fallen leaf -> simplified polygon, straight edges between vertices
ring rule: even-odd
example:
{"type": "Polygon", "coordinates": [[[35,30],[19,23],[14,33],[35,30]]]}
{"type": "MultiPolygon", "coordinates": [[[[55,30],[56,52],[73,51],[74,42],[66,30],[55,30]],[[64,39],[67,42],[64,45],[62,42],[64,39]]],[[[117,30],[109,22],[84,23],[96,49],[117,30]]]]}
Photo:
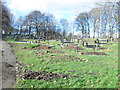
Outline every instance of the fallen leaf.
{"type": "Polygon", "coordinates": [[[90,83],[92,81],[87,81],[87,83],[90,83]]]}
{"type": "Polygon", "coordinates": [[[94,85],[91,85],[91,87],[94,87],[94,85]]]}

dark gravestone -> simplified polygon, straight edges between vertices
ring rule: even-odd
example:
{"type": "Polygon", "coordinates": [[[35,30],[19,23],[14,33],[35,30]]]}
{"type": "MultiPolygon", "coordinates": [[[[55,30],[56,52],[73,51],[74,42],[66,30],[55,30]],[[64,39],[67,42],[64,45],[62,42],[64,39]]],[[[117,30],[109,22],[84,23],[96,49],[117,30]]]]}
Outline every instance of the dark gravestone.
{"type": "Polygon", "coordinates": [[[15,41],[19,41],[19,37],[17,35],[14,39],[15,41]]]}
{"type": "Polygon", "coordinates": [[[77,39],[77,43],[81,42],[80,41],[80,39],[77,39]]]}
{"type": "Polygon", "coordinates": [[[108,42],[109,42],[108,38],[107,41],[108,42]]]}
{"type": "Polygon", "coordinates": [[[86,48],[88,46],[88,42],[86,42],[86,48]]]}
{"type": "Polygon", "coordinates": [[[84,40],[82,43],[83,47],[84,45],[84,40]]]}

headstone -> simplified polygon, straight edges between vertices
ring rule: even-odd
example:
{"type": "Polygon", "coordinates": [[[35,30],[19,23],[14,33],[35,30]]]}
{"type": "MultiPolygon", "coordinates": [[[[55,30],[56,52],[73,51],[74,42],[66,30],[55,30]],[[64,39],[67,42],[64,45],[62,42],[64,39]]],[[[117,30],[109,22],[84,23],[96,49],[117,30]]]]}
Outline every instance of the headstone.
{"type": "Polygon", "coordinates": [[[19,37],[17,35],[14,39],[15,41],[19,41],[19,37]]]}
{"type": "Polygon", "coordinates": [[[84,40],[82,43],[83,47],[84,45],[84,40]]]}
{"type": "Polygon", "coordinates": [[[88,46],[88,42],[86,42],[86,48],[88,46]]]}
{"type": "Polygon", "coordinates": [[[77,39],[77,43],[79,43],[80,39],[77,39]]]}

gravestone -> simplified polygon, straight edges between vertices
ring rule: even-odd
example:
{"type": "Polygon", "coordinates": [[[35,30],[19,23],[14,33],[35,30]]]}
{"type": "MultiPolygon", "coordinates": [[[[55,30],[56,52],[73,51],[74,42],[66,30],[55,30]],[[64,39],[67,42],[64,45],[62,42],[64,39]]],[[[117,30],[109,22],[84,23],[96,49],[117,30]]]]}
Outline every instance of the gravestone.
{"type": "Polygon", "coordinates": [[[17,36],[15,36],[14,40],[17,41],[19,41],[20,38],[17,36]]]}

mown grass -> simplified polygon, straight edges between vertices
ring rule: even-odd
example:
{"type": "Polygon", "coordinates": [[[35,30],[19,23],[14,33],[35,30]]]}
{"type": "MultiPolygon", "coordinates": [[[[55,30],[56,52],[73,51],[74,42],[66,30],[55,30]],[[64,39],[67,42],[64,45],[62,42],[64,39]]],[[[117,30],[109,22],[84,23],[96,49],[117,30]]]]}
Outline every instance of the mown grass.
{"type": "MultiPolygon", "coordinates": [[[[118,88],[118,76],[117,78],[118,70],[118,43],[112,43],[112,45],[104,45],[104,47],[108,49],[104,50],[96,50],[108,54],[107,56],[87,55],[81,55],[75,52],[77,51],[75,50],[61,49],[61,48],[58,41],[50,41],[49,40],[49,45],[55,45],[54,50],[61,51],[65,52],[60,54],[58,53],[46,53],[42,56],[39,57],[34,53],[38,52],[42,52],[46,51],[45,49],[39,50],[21,49],[24,47],[30,45],[11,42],[14,44],[14,53],[17,58],[18,58],[17,61],[29,65],[29,67],[22,67],[22,70],[41,71],[46,71],[56,73],[62,73],[66,74],[79,76],[81,78],[75,78],[57,79],[53,79],[49,81],[37,80],[22,80],[22,79],[18,77],[16,85],[13,87],[18,88],[60,88],[118,88]],[[60,57],[58,57],[55,59],[50,59],[51,55],[59,56],[61,55],[72,55],[81,59],[87,59],[88,61],[88,62],[65,60],[63,59],[65,58],[60,59],[60,57]],[[87,73],[94,73],[97,75],[85,74],[87,73]],[[74,71],[75,72],[70,72],[70,71],[74,71]]],[[[92,49],[83,47],[85,48],[85,50],[80,50],[83,52],[89,51],[93,51],[92,49]]],[[[83,46],[79,45],[80,46],[82,47],[83,46]]],[[[48,43],[48,42],[44,42],[47,43],[48,43]]]]}

